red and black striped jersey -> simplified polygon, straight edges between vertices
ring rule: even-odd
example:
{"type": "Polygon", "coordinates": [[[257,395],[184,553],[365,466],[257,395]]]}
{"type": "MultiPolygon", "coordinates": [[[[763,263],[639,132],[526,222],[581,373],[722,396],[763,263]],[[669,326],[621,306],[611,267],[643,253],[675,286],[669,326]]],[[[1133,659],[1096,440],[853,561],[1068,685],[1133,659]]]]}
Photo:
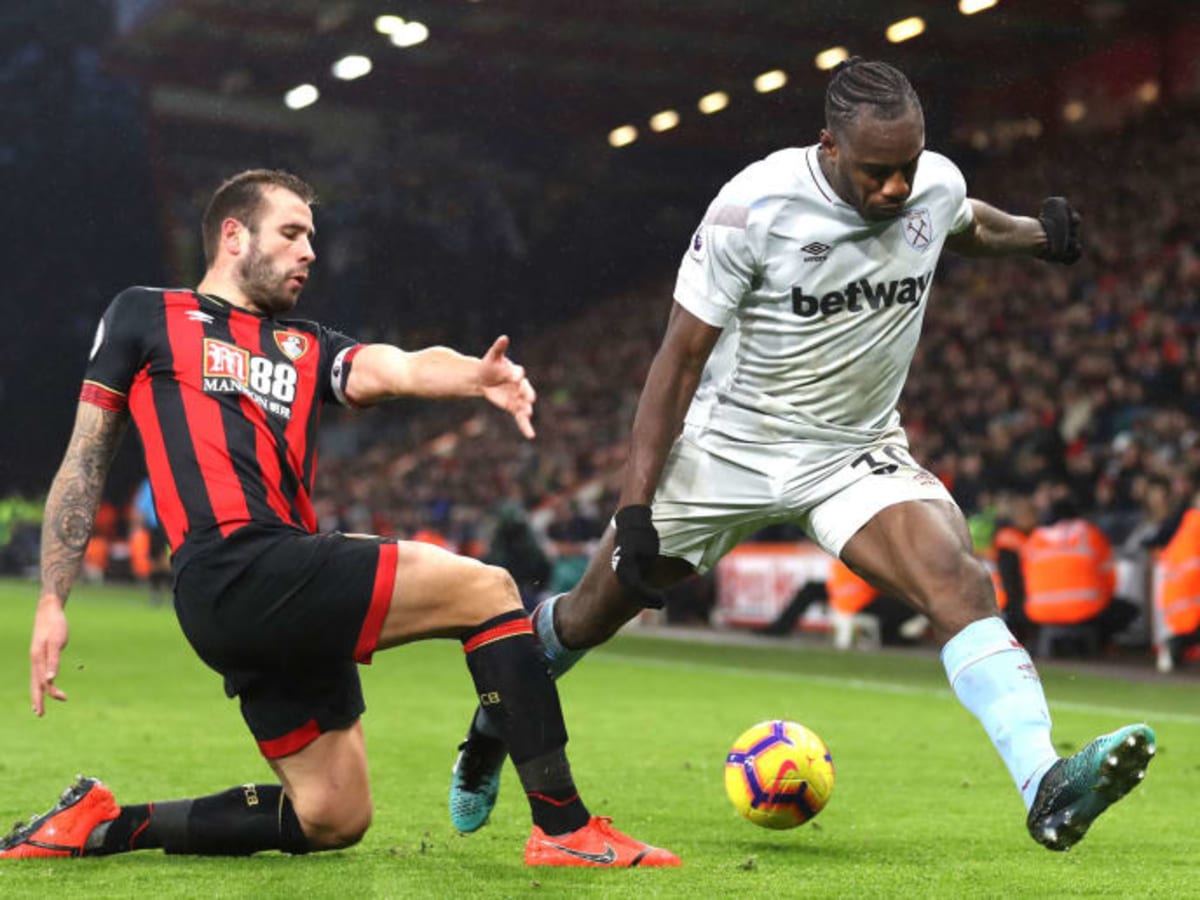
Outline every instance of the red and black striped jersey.
{"type": "Polygon", "coordinates": [[[141,438],[157,511],[180,567],[197,552],[250,525],[316,532],[316,518],[311,501],[317,458],[317,430],[323,401],[346,402],[344,388],[359,342],[311,321],[259,315],[194,291],[134,287],[116,296],[100,321],[87,368],[80,399],[112,411],[128,408],[141,438]]]}

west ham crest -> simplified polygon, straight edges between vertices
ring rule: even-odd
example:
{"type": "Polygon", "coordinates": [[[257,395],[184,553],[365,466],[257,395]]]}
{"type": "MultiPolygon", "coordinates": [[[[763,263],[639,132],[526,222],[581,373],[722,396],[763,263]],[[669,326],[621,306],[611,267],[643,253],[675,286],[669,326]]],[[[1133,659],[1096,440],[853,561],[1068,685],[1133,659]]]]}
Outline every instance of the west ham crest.
{"type": "Polygon", "coordinates": [[[933,226],[931,214],[927,207],[916,207],[905,212],[901,221],[903,235],[906,242],[914,249],[923,252],[930,246],[933,240],[933,226]]]}
{"type": "Polygon", "coordinates": [[[310,345],[310,337],[305,334],[293,331],[287,331],[275,330],[274,335],[275,341],[280,350],[294,363],[306,354],[310,345]]]}

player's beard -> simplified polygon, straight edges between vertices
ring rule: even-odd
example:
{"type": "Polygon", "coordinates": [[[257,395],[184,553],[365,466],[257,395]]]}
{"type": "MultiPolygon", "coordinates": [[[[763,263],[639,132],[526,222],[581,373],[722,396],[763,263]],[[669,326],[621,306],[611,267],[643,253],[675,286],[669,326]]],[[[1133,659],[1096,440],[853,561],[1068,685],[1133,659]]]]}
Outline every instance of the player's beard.
{"type": "Polygon", "coordinates": [[[871,203],[852,179],[846,178],[843,188],[844,192],[840,194],[843,198],[849,200],[866,222],[884,222],[894,220],[902,214],[906,200],[897,204],[883,203],[871,203]]]}
{"type": "Polygon", "coordinates": [[[241,280],[241,289],[246,296],[261,312],[271,315],[287,312],[296,306],[301,287],[291,287],[291,274],[278,272],[269,257],[260,252],[257,241],[252,241],[248,254],[239,265],[238,273],[241,280]]]}
{"type": "Polygon", "coordinates": [[[854,208],[866,222],[883,222],[896,219],[902,214],[907,198],[899,204],[872,204],[851,175],[844,173],[838,165],[829,160],[827,156],[822,156],[822,171],[837,196],[846,203],[854,208]]]}
{"type": "Polygon", "coordinates": [[[860,208],[860,213],[866,221],[879,222],[894,220],[898,218],[904,211],[904,204],[902,203],[894,206],[886,205],[881,207],[871,206],[864,204],[860,208]]]}

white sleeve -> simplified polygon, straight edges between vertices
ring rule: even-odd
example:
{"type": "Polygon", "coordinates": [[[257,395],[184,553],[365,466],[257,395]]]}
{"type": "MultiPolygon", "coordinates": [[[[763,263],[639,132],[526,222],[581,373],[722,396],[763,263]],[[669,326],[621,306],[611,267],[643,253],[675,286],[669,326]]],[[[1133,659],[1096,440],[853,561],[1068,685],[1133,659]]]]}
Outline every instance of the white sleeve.
{"type": "Polygon", "coordinates": [[[679,266],[674,298],[686,310],[711,326],[722,328],[729,323],[746,292],[750,289],[756,267],[747,228],[751,207],[727,203],[718,195],[695,234],[679,266]]]}
{"type": "Polygon", "coordinates": [[[960,170],[951,163],[950,168],[953,174],[949,179],[949,183],[952,199],[951,205],[954,210],[948,234],[958,234],[971,226],[974,220],[974,213],[967,196],[967,189],[965,179],[960,170]]]}

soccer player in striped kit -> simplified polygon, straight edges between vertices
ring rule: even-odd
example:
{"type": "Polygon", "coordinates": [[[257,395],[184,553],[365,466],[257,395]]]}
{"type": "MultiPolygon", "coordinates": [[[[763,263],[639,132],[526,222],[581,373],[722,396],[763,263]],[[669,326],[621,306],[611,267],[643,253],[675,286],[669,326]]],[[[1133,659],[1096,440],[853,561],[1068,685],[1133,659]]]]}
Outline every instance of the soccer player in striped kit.
{"type": "Polygon", "coordinates": [[[90,355],[72,438],[47,500],[42,551],[42,587],[30,647],[33,712],[43,715],[46,697],[67,699],[55,680],[68,634],[65,606],[95,516],[109,464],[129,417],[140,433],[156,505],[173,550],[176,609],[183,631],[200,657],[219,673],[280,784],[248,784],[202,798],[118,806],[107,786],[89,777],[69,787],[53,809],[0,840],[0,859],[105,854],[158,847],[172,853],[239,855],[269,849],[298,853],[352,846],[366,831],[373,815],[361,716],[365,709],[357,667],[379,650],[437,636],[460,639],[479,698],[495,716],[525,786],[534,823],[524,856],[529,865],[620,867],[678,865],[678,857],[617,832],[606,817],[591,816],[576,790],[565,753],[566,735],[556,690],[539,657],[515,584],[505,571],[427,544],[336,533],[318,535],[312,502],[319,410],[326,401],[362,408],[394,397],[482,397],[511,414],[529,438],[535,394],[521,367],[506,358],[507,338],[499,338],[481,359],[436,346],[412,353],[383,344],[362,344],[313,322],[289,317],[314,263],[312,189],[289,173],[255,169],[230,178],[215,192],[202,221],[208,269],[196,290],[132,288],[117,296],[101,320],[90,355]]]}

